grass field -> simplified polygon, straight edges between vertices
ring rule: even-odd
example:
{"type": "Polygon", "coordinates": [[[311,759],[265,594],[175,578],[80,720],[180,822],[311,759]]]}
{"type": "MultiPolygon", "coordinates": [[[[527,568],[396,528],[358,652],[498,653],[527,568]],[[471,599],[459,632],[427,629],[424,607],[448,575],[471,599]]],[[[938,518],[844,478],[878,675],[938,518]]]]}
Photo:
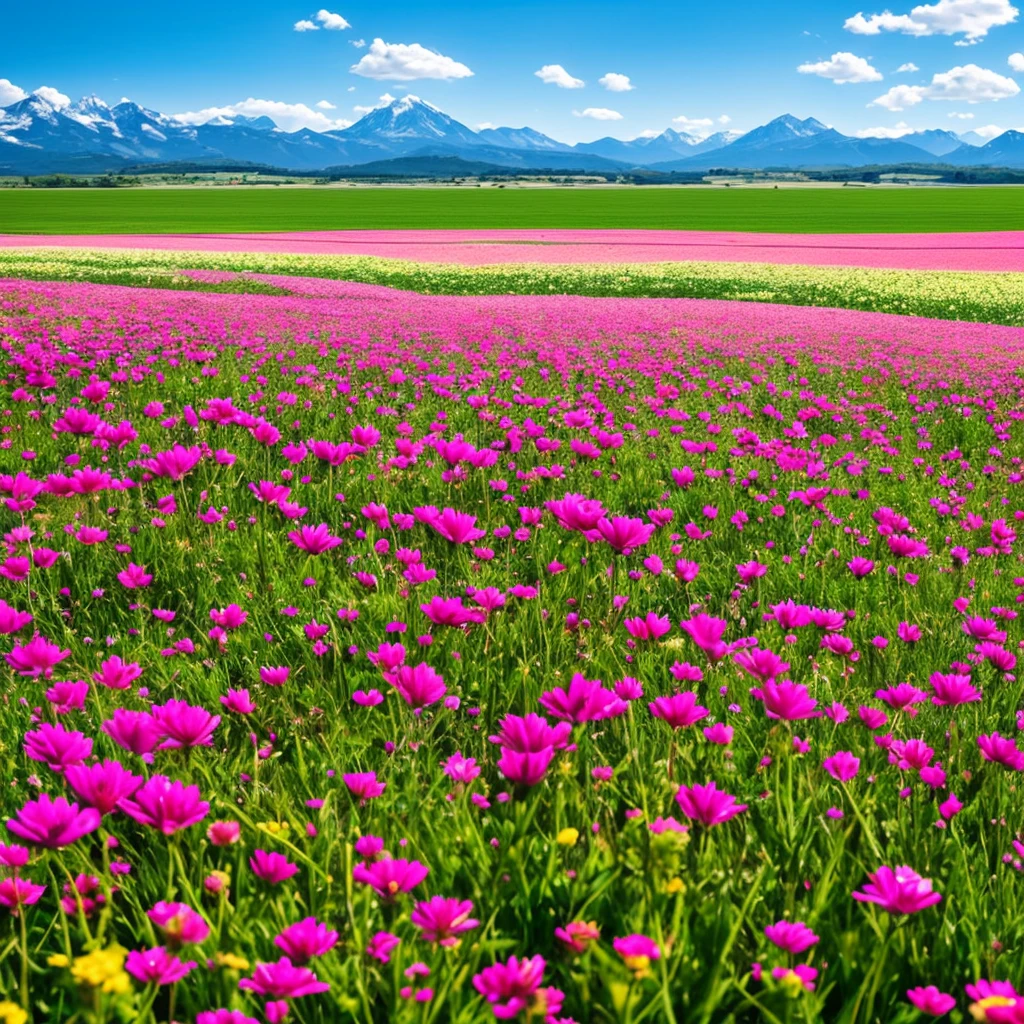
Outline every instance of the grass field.
{"type": "Polygon", "coordinates": [[[45,234],[106,233],[202,233],[387,228],[647,228],[810,233],[972,231],[1024,229],[1024,190],[1011,187],[916,188],[899,189],[833,188],[768,189],[634,188],[495,189],[423,188],[280,189],[0,190],[0,233],[45,234]]]}

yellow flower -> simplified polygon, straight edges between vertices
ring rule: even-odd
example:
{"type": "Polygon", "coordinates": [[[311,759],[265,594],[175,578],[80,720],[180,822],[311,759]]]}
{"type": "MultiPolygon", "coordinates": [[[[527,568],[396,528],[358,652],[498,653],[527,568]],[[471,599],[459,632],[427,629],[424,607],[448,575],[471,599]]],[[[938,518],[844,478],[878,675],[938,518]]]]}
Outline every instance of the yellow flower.
{"type": "Polygon", "coordinates": [[[20,1007],[16,1004],[5,1000],[0,1002],[0,1024],[25,1024],[28,1019],[28,1014],[20,1007]]]}
{"type": "Polygon", "coordinates": [[[559,845],[568,846],[574,846],[577,842],[579,838],[579,831],[574,828],[568,827],[563,829],[557,834],[556,841],[559,845]]]}
{"type": "Polygon", "coordinates": [[[248,970],[250,965],[248,960],[240,956],[227,952],[219,952],[215,954],[215,960],[220,966],[235,970],[242,971],[248,970]]]}
{"type": "Polygon", "coordinates": [[[684,892],[686,887],[680,877],[675,877],[670,879],[666,886],[666,890],[668,894],[672,895],[684,892]]]}
{"type": "Polygon", "coordinates": [[[68,966],[70,962],[67,956],[63,954],[53,954],[47,958],[47,964],[53,967],[63,968],[68,966]]]}
{"type": "Polygon", "coordinates": [[[76,981],[94,987],[98,987],[107,993],[123,993],[129,991],[129,979],[123,968],[127,950],[117,945],[113,945],[104,950],[97,950],[86,955],[75,958],[71,972],[76,981]]]}

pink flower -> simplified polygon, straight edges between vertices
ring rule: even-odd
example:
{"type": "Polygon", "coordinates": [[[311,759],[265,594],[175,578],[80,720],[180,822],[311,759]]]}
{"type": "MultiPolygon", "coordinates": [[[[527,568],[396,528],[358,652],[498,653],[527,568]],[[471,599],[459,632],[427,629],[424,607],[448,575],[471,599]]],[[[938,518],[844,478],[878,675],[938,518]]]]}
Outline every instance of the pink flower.
{"type": "Polygon", "coordinates": [[[223,847],[235,844],[239,841],[241,834],[240,824],[236,821],[214,821],[207,828],[207,837],[213,846],[223,847]]]}
{"type": "Polygon", "coordinates": [[[17,915],[21,907],[33,905],[40,899],[47,888],[43,885],[38,885],[27,879],[14,876],[10,877],[0,878],[0,906],[6,907],[13,915],[17,915]]]}
{"type": "Polygon", "coordinates": [[[377,780],[375,771],[360,773],[348,773],[343,776],[343,781],[350,791],[360,799],[360,803],[364,804],[369,800],[378,797],[384,793],[387,784],[377,780]]]}
{"type": "Polygon", "coordinates": [[[93,680],[111,689],[121,690],[130,688],[133,681],[141,676],[142,670],[138,663],[126,663],[118,656],[114,656],[100,663],[100,671],[93,674],[93,680]]]}
{"type": "Polygon", "coordinates": [[[722,659],[729,651],[728,646],[721,639],[727,626],[726,620],[720,619],[702,613],[689,620],[685,620],[680,623],[681,628],[688,633],[693,641],[706,655],[710,661],[716,662],[722,659]]]}
{"type": "Polygon", "coordinates": [[[775,924],[767,926],[764,930],[767,938],[779,948],[791,954],[798,955],[818,942],[820,938],[803,922],[780,921],[775,924]]]}
{"type": "Polygon", "coordinates": [[[54,666],[70,655],[70,650],[61,650],[59,646],[52,644],[44,637],[37,634],[25,644],[15,646],[5,657],[6,662],[20,675],[26,677],[35,677],[42,676],[47,679],[51,678],[54,666]]]}
{"type": "Polygon", "coordinates": [[[600,937],[600,928],[593,922],[573,921],[565,926],[556,928],[554,932],[555,936],[567,946],[571,952],[578,955],[584,953],[592,942],[597,941],[600,937]]]}
{"type": "Polygon", "coordinates": [[[941,1017],[956,1007],[956,1001],[954,997],[941,991],[933,985],[925,987],[918,987],[907,990],[907,998],[914,1007],[923,1013],[936,1017],[941,1017]]]}
{"type": "Polygon", "coordinates": [[[367,955],[383,963],[388,963],[390,959],[389,953],[401,942],[398,937],[388,932],[381,931],[374,934],[369,943],[366,950],[367,955]]]}
{"type": "Polygon", "coordinates": [[[565,995],[557,989],[541,987],[545,965],[545,960],[541,956],[519,959],[513,955],[506,963],[496,963],[473,976],[473,983],[477,990],[489,1003],[496,1018],[504,1020],[512,1019],[525,1012],[534,1017],[551,1023],[560,1009],[565,995]]]}
{"type": "Polygon", "coordinates": [[[941,901],[942,895],[933,891],[931,881],[923,878],[908,867],[898,867],[893,869],[883,865],[874,873],[869,875],[870,881],[863,889],[852,894],[855,900],[874,903],[890,914],[908,914],[918,912],[941,901]]]}
{"type": "Polygon", "coordinates": [[[124,970],[143,983],[154,983],[158,985],[169,985],[181,980],[198,965],[194,961],[184,962],[168,952],[164,947],[157,947],[142,952],[134,951],[130,952],[125,961],[124,970]]]}
{"type": "Polygon", "coordinates": [[[142,776],[136,776],[122,766],[118,761],[105,760],[88,766],[78,765],[68,767],[64,774],[68,786],[84,805],[95,808],[102,815],[111,813],[125,797],[130,797],[143,782],[142,776]]]}
{"type": "Polygon", "coordinates": [[[209,936],[210,928],[202,915],[184,903],[160,901],[146,914],[164,933],[168,944],[175,947],[182,944],[200,944],[209,936]]]}
{"type": "Polygon", "coordinates": [[[627,704],[612,691],[603,689],[600,680],[589,680],[579,673],[574,673],[567,690],[559,687],[544,693],[538,700],[542,707],[554,717],[575,722],[582,722],[608,719],[623,714],[627,708],[627,704]]]}
{"type": "Polygon", "coordinates": [[[290,668],[285,666],[268,667],[264,666],[259,669],[259,676],[260,680],[264,685],[271,686],[282,686],[287,682],[290,672],[290,668]]]}
{"type": "Polygon", "coordinates": [[[727,822],[740,813],[747,809],[747,805],[736,803],[735,797],[718,789],[714,781],[710,781],[707,785],[680,786],[675,798],[681,810],[688,818],[696,820],[709,827],[727,822]]]}
{"type": "Polygon", "coordinates": [[[80,764],[92,755],[93,741],[80,732],[66,730],[63,726],[44,723],[37,730],[26,732],[24,739],[24,749],[27,756],[33,760],[43,762],[53,771],[60,773],[68,766],[80,764]]]}
{"type": "Polygon", "coordinates": [[[254,874],[262,880],[275,885],[287,880],[294,876],[299,870],[298,866],[288,861],[286,857],[276,851],[268,852],[257,848],[249,860],[250,867],[254,874]]]}
{"type": "Polygon", "coordinates": [[[859,771],[860,759],[845,751],[839,751],[823,761],[823,767],[832,777],[841,782],[849,781],[855,777],[859,771]]]}
{"type": "Polygon", "coordinates": [[[33,616],[29,613],[19,611],[0,599],[0,635],[8,635],[18,632],[33,621],[33,616]]]}
{"type": "Polygon", "coordinates": [[[332,536],[327,524],[321,523],[315,527],[303,526],[298,530],[289,532],[288,537],[299,549],[311,555],[320,555],[338,546],[343,542],[340,538],[332,536]]]}
{"type": "Polygon", "coordinates": [[[655,524],[646,524],[638,518],[622,517],[602,518],[596,523],[596,528],[601,537],[619,554],[629,554],[632,550],[645,544],[649,541],[656,528],[655,524]]]}
{"type": "Polygon", "coordinates": [[[1024,771],[1024,753],[1016,745],[1012,739],[1001,737],[998,731],[988,735],[979,735],[977,739],[984,760],[1000,764],[1014,771],[1024,771]]]}
{"type": "Polygon", "coordinates": [[[327,954],[338,942],[338,932],[319,922],[313,917],[307,917],[287,927],[275,937],[274,943],[295,965],[304,966],[311,958],[327,954]]]}
{"type": "Polygon", "coordinates": [[[649,709],[652,715],[665,721],[674,730],[687,727],[708,716],[708,709],[698,704],[696,694],[687,690],[671,696],[665,696],[657,698],[649,703],[649,709]]]}
{"type": "Polygon", "coordinates": [[[128,567],[117,575],[118,581],[127,589],[134,589],[145,588],[152,582],[153,578],[152,574],[148,574],[143,567],[130,562],[128,567]]]}
{"type": "Polygon", "coordinates": [[[35,800],[28,801],[7,824],[8,830],[24,841],[50,849],[59,849],[70,845],[87,834],[96,830],[100,824],[100,813],[94,808],[80,809],[78,803],[70,803],[63,797],[52,798],[44,793],[35,800]]]}
{"type": "Polygon", "coordinates": [[[636,617],[623,620],[623,625],[629,634],[635,639],[643,641],[653,641],[668,633],[672,627],[668,616],[659,616],[650,611],[644,618],[636,617]]]}
{"type": "Polygon", "coordinates": [[[942,706],[955,706],[966,703],[982,701],[982,693],[973,686],[969,675],[950,673],[933,673],[928,680],[934,692],[932,704],[942,706]]]}
{"type": "Polygon", "coordinates": [[[403,859],[386,859],[368,863],[359,863],[353,869],[353,879],[357,882],[370,886],[385,900],[392,900],[400,892],[408,892],[423,882],[429,873],[429,868],[415,860],[410,861],[403,859]]]}
{"type": "Polygon", "coordinates": [[[395,673],[386,676],[387,680],[391,683],[411,708],[418,710],[437,702],[445,696],[447,689],[442,676],[426,663],[421,663],[414,666],[402,664],[395,673]]]}
{"type": "Polygon", "coordinates": [[[115,710],[113,718],[102,723],[101,728],[112,740],[124,749],[141,756],[149,755],[156,747],[162,736],[156,722],[148,712],[119,708],[115,710]]]}
{"type": "Polygon", "coordinates": [[[778,683],[769,680],[762,685],[762,697],[766,714],[770,718],[791,721],[820,717],[823,713],[815,709],[818,702],[810,697],[806,685],[794,683],[788,679],[778,683]]]}
{"type": "Polygon", "coordinates": [[[487,535],[486,531],[475,527],[476,517],[467,513],[459,512],[450,508],[445,508],[442,512],[437,514],[428,521],[428,525],[444,538],[455,544],[463,544],[478,540],[487,535]]]}
{"type": "Polygon", "coordinates": [[[214,716],[201,707],[191,706],[186,701],[171,699],[166,704],[154,706],[150,712],[158,729],[167,739],[160,745],[160,749],[174,749],[201,746],[213,746],[212,735],[221,720],[220,716],[214,716]]]}
{"type": "Polygon", "coordinates": [[[284,999],[293,999],[328,991],[331,987],[328,983],[319,981],[313,971],[306,967],[294,966],[288,957],[282,957],[277,963],[258,963],[251,979],[242,979],[239,983],[239,988],[253,992],[261,996],[284,999]]]}
{"type": "Polygon", "coordinates": [[[792,968],[780,967],[773,968],[771,973],[774,980],[792,982],[800,988],[813,991],[815,987],[814,981],[818,974],[818,970],[807,965],[796,965],[792,968]]]}
{"type": "Polygon", "coordinates": [[[425,941],[437,943],[444,947],[454,947],[460,943],[458,937],[461,933],[478,927],[481,922],[470,917],[473,907],[472,901],[435,896],[426,901],[417,903],[410,916],[411,923],[422,931],[425,941]]]}
{"type": "Polygon", "coordinates": [[[613,948],[620,956],[627,967],[639,975],[646,974],[651,961],[660,959],[661,954],[660,947],[650,938],[641,934],[632,934],[625,937],[621,937],[613,939],[613,948]]]}
{"type": "Polygon", "coordinates": [[[166,835],[171,835],[202,820],[209,812],[209,803],[200,799],[200,787],[171,780],[165,775],[154,775],[130,798],[123,798],[118,805],[122,811],[140,823],[154,828],[166,835]]]}

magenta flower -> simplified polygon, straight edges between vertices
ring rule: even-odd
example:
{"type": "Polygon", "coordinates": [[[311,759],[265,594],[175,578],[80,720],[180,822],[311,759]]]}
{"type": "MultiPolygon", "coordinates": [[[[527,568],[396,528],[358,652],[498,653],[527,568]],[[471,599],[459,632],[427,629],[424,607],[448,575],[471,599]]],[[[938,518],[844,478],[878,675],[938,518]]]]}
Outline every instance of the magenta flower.
{"type": "Polygon", "coordinates": [[[689,620],[685,620],[680,623],[681,628],[690,636],[693,641],[706,655],[710,661],[716,662],[725,657],[729,650],[728,646],[721,639],[727,627],[727,620],[720,619],[701,613],[689,620]]]}
{"type": "Polygon", "coordinates": [[[779,966],[773,968],[771,974],[773,979],[793,984],[801,989],[813,991],[815,987],[815,980],[818,974],[818,970],[807,965],[796,965],[791,968],[779,966]]]}
{"type": "Polygon", "coordinates": [[[313,971],[306,967],[294,965],[288,957],[283,957],[275,963],[258,963],[251,979],[243,979],[239,981],[239,988],[250,991],[262,996],[278,999],[293,999],[328,991],[331,987],[328,983],[319,981],[313,971]]]}
{"type": "Polygon", "coordinates": [[[841,782],[845,782],[854,778],[859,770],[860,760],[851,753],[844,751],[837,751],[835,754],[824,760],[822,766],[832,777],[841,782]]]}
{"type": "Polygon", "coordinates": [[[647,524],[637,518],[615,516],[610,518],[603,517],[596,523],[596,529],[600,536],[618,553],[627,555],[637,548],[647,544],[656,529],[655,524],[647,524]]]}
{"type": "Polygon", "coordinates": [[[92,755],[93,741],[80,732],[66,730],[63,726],[42,723],[37,730],[26,732],[24,739],[24,749],[27,756],[33,760],[43,762],[54,772],[61,773],[68,766],[80,764],[92,755]]]}
{"type": "Polygon", "coordinates": [[[20,675],[26,677],[37,677],[42,676],[47,679],[51,678],[54,667],[70,655],[70,650],[62,650],[58,645],[52,644],[44,637],[37,634],[25,644],[15,646],[5,657],[6,662],[20,675]]]}
{"type": "Polygon", "coordinates": [[[129,798],[122,799],[118,805],[124,813],[142,824],[152,827],[169,836],[204,819],[209,811],[209,803],[201,799],[198,785],[186,785],[180,781],[173,781],[163,775],[154,775],[129,798]]]}
{"type": "Polygon", "coordinates": [[[382,963],[390,963],[390,952],[400,944],[400,938],[383,930],[373,935],[366,949],[366,954],[382,963]]]}
{"type": "Polygon", "coordinates": [[[320,555],[338,546],[343,542],[340,538],[332,536],[328,524],[322,523],[315,527],[303,526],[298,530],[289,532],[288,537],[299,549],[311,555],[320,555]]]}
{"type": "Polygon", "coordinates": [[[771,681],[765,682],[761,688],[763,701],[767,717],[789,721],[801,720],[821,716],[822,712],[816,709],[817,701],[811,698],[805,685],[794,683],[788,679],[778,683],[771,681]]]}
{"type": "Polygon", "coordinates": [[[17,876],[0,878],[0,904],[16,916],[21,908],[35,904],[41,897],[45,891],[46,887],[17,876]]]}
{"type": "Polygon", "coordinates": [[[129,563],[128,567],[117,575],[117,580],[127,589],[137,589],[147,587],[153,581],[153,576],[145,571],[145,567],[139,566],[133,563],[129,563]]]}
{"type": "Polygon", "coordinates": [[[546,962],[541,956],[519,959],[513,955],[506,963],[496,963],[473,976],[473,983],[476,989],[489,1003],[496,1018],[509,1021],[525,1011],[532,1018],[551,1021],[561,1008],[565,995],[557,989],[541,987],[546,962]]]}
{"type": "Polygon", "coordinates": [[[705,785],[680,786],[675,798],[681,810],[688,818],[699,821],[707,827],[723,824],[748,808],[746,804],[737,804],[734,796],[718,789],[713,780],[705,785]]]}
{"type": "Polygon", "coordinates": [[[29,843],[51,849],[59,849],[70,845],[85,835],[96,830],[100,824],[100,813],[94,808],[80,809],[78,803],[70,803],[63,797],[52,798],[44,792],[35,800],[30,800],[16,813],[16,817],[8,820],[7,827],[14,835],[29,843]]]}
{"type": "Polygon", "coordinates": [[[94,681],[111,689],[121,690],[130,688],[133,681],[141,676],[142,670],[138,663],[126,663],[117,655],[101,662],[99,671],[93,674],[94,681]]]}
{"type": "Polygon", "coordinates": [[[259,676],[260,680],[264,685],[271,686],[283,686],[288,680],[290,673],[290,668],[285,666],[278,666],[270,667],[264,666],[259,669],[259,676]]]}
{"type": "Polygon", "coordinates": [[[360,803],[364,804],[369,800],[378,797],[384,793],[387,784],[377,780],[375,771],[360,773],[348,773],[343,776],[344,783],[352,793],[360,799],[360,803]]]}
{"type": "Polygon", "coordinates": [[[918,912],[941,901],[942,895],[933,891],[931,882],[905,866],[893,869],[883,865],[874,873],[869,875],[870,881],[863,889],[852,894],[855,901],[875,903],[890,914],[908,914],[918,912]]]}
{"type": "Polygon", "coordinates": [[[452,543],[457,544],[463,544],[478,540],[486,536],[486,531],[475,527],[476,517],[450,508],[445,508],[442,513],[437,513],[428,523],[437,533],[452,543]]]}
{"type": "Polygon", "coordinates": [[[201,1011],[196,1017],[196,1024],[259,1024],[258,1020],[245,1014],[241,1011],[222,1008],[214,1010],[201,1011]]]}
{"type": "Polygon", "coordinates": [[[499,772],[512,783],[529,787],[539,784],[543,779],[556,752],[553,747],[547,747],[535,752],[521,752],[505,747],[496,765],[499,772]]]}
{"type": "Polygon", "coordinates": [[[966,703],[982,701],[982,693],[973,686],[969,675],[953,673],[934,673],[929,677],[929,682],[934,692],[932,704],[942,706],[955,706],[966,703]]]}
{"type": "Polygon", "coordinates": [[[424,881],[429,873],[429,868],[415,860],[410,861],[403,859],[384,859],[369,863],[356,864],[353,870],[353,879],[357,882],[370,886],[384,899],[390,901],[400,892],[408,892],[424,881]]]}
{"type": "Polygon", "coordinates": [[[275,851],[268,852],[257,848],[249,860],[250,867],[254,874],[262,880],[275,885],[287,880],[294,876],[299,870],[298,865],[292,863],[283,855],[275,851]]]}
{"type": "Polygon", "coordinates": [[[984,760],[1000,764],[1009,769],[1016,771],[1024,771],[1024,751],[1020,750],[1012,739],[1002,737],[997,731],[989,735],[979,735],[977,739],[984,760]]]}
{"type": "Polygon", "coordinates": [[[96,808],[102,816],[111,813],[119,804],[121,800],[132,795],[143,782],[142,777],[134,775],[117,761],[105,760],[88,766],[82,765],[69,766],[63,773],[68,786],[85,806],[96,808]]]}
{"type": "Polygon", "coordinates": [[[10,606],[4,601],[0,599],[0,635],[8,635],[18,632],[33,621],[33,616],[29,613],[20,611],[10,606]]]}
{"type": "Polygon", "coordinates": [[[435,896],[426,901],[417,903],[410,916],[411,923],[421,931],[425,941],[437,943],[444,947],[453,947],[458,945],[460,941],[458,937],[461,933],[478,927],[481,922],[470,917],[473,907],[472,901],[435,896]]]}
{"type": "Polygon", "coordinates": [[[411,708],[419,710],[440,700],[445,696],[447,689],[442,676],[426,663],[421,663],[414,666],[402,664],[396,672],[385,677],[395,688],[411,708]]]}
{"type": "Polygon", "coordinates": [[[741,650],[733,655],[733,662],[743,670],[763,683],[775,681],[776,677],[790,669],[790,664],[784,661],[771,651],[754,647],[741,650]]]}
{"type": "Polygon", "coordinates": [[[197,446],[186,448],[179,444],[175,444],[169,451],[158,452],[152,459],[140,460],[140,464],[154,476],[167,478],[174,482],[180,480],[186,475],[197,465],[202,456],[201,449],[197,446]]]}
{"type": "Polygon", "coordinates": [[[573,921],[563,927],[556,927],[554,931],[555,937],[565,944],[570,951],[577,955],[584,953],[592,942],[597,941],[600,937],[600,931],[595,922],[573,921]]]}
{"type": "Polygon", "coordinates": [[[115,710],[113,718],[102,723],[101,728],[112,740],[124,749],[141,756],[149,755],[156,747],[163,735],[153,717],[147,712],[119,708],[115,710]]]}
{"type": "Polygon", "coordinates": [[[775,924],[767,926],[764,930],[766,937],[776,946],[786,952],[797,955],[819,942],[819,937],[803,922],[780,921],[775,924]]]}
{"type": "Polygon", "coordinates": [[[660,959],[661,953],[660,947],[650,938],[641,934],[632,934],[625,937],[621,937],[613,939],[613,948],[620,956],[627,967],[641,976],[647,972],[651,961],[660,959]]]}
{"type": "Polygon", "coordinates": [[[274,938],[274,943],[291,961],[294,965],[303,966],[313,958],[324,955],[336,945],[339,936],[337,931],[329,929],[327,925],[319,922],[313,917],[307,917],[291,925],[274,938]]]}
{"type": "Polygon", "coordinates": [[[160,745],[158,749],[175,749],[199,746],[213,746],[212,735],[221,720],[220,716],[212,715],[202,707],[192,706],[185,701],[172,699],[165,704],[153,706],[151,712],[154,721],[161,734],[167,737],[160,745]]]}
{"type": "Polygon", "coordinates": [[[942,1017],[956,1007],[956,999],[952,996],[942,992],[933,985],[923,987],[917,987],[907,990],[906,994],[910,1003],[921,1012],[931,1016],[942,1017]]]}
{"type": "Polygon", "coordinates": [[[698,704],[696,694],[689,691],[684,691],[675,695],[659,697],[649,703],[649,710],[652,715],[663,720],[674,730],[691,726],[708,715],[708,709],[698,704]]]}
{"type": "Polygon", "coordinates": [[[865,577],[871,573],[875,567],[875,563],[871,560],[861,556],[857,556],[850,560],[847,564],[848,569],[854,577],[859,579],[865,577]]]}
{"type": "Polygon", "coordinates": [[[524,753],[540,752],[550,748],[555,750],[564,748],[571,738],[572,726],[567,722],[560,722],[552,727],[543,716],[531,712],[524,716],[507,715],[500,721],[500,733],[489,737],[490,742],[495,743],[506,749],[524,753]]]}
{"type": "Polygon", "coordinates": [[[163,947],[156,947],[142,952],[136,951],[129,952],[123,968],[140,982],[161,985],[172,984],[183,979],[198,965],[194,961],[183,962],[163,947]]]}
{"type": "Polygon", "coordinates": [[[668,616],[659,616],[650,611],[646,616],[624,619],[623,625],[632,638],[642,641],[655,641],[670,631],[671,623],[668,616]]]}
{"type": "Polygon", "coordinates": [[[200,944],[209,936],[210,928],[202,915],[184,903],[159,901],[148,911],[147,916],[162,930],[169,945],[175,947],[184,944],[200,944]]]}
{"type": "Polygon", "coordinates": [[[625,712],[628,705],[612,691],[603,689],[600,680],[589,680],[579,673],[574,673],[567,690],[559,687],[544,693],[538,700],[542,707],[555,718],[578,722],[594,721],[617,717],[625,712]]]}
{"type": "Polygon", "coordinates": [[[596,530],[599,520],[605,516],[605,510],[600,501],[575,493],[569,493],[561,500],[545,502],[545,506],[552,514],[561,526],[566,529],[585,533],[596,530]]]}

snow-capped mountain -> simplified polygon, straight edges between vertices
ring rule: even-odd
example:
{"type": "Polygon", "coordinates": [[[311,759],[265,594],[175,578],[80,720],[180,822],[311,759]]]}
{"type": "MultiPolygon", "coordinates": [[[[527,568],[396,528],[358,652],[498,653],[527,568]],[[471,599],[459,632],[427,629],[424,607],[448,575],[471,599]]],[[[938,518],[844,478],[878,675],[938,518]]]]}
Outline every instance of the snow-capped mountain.
{"type": "Polygon", "coordinates": [[[672,129],[627,141],[610,138],[570,146],[528,127],[473,130],[427,102],[409,94],[372,110],[347,129],[318,132],[308,128],[288,132],[266,116],[221,115],[197,126],[124,99],[112,107],[94,95],[73,103],[54,90],[43,90],[0,110],[0,174],[99,173],[154,163],[257,164],[293,170],[338,169],[414,157],[449,169],[465,159],[476,166],[528,170],[611,172],[647,168],[657,171],[700,171],[712,168],[805,168],[946,162],[961,165],[1024,166],[1024,136],[1012,131],[990,141],[940,130],[917,132],[896,139],[848,137],[813,118],[800,119],[788,113],[747,133],[721,132],[704,137],[672,129]]]}

